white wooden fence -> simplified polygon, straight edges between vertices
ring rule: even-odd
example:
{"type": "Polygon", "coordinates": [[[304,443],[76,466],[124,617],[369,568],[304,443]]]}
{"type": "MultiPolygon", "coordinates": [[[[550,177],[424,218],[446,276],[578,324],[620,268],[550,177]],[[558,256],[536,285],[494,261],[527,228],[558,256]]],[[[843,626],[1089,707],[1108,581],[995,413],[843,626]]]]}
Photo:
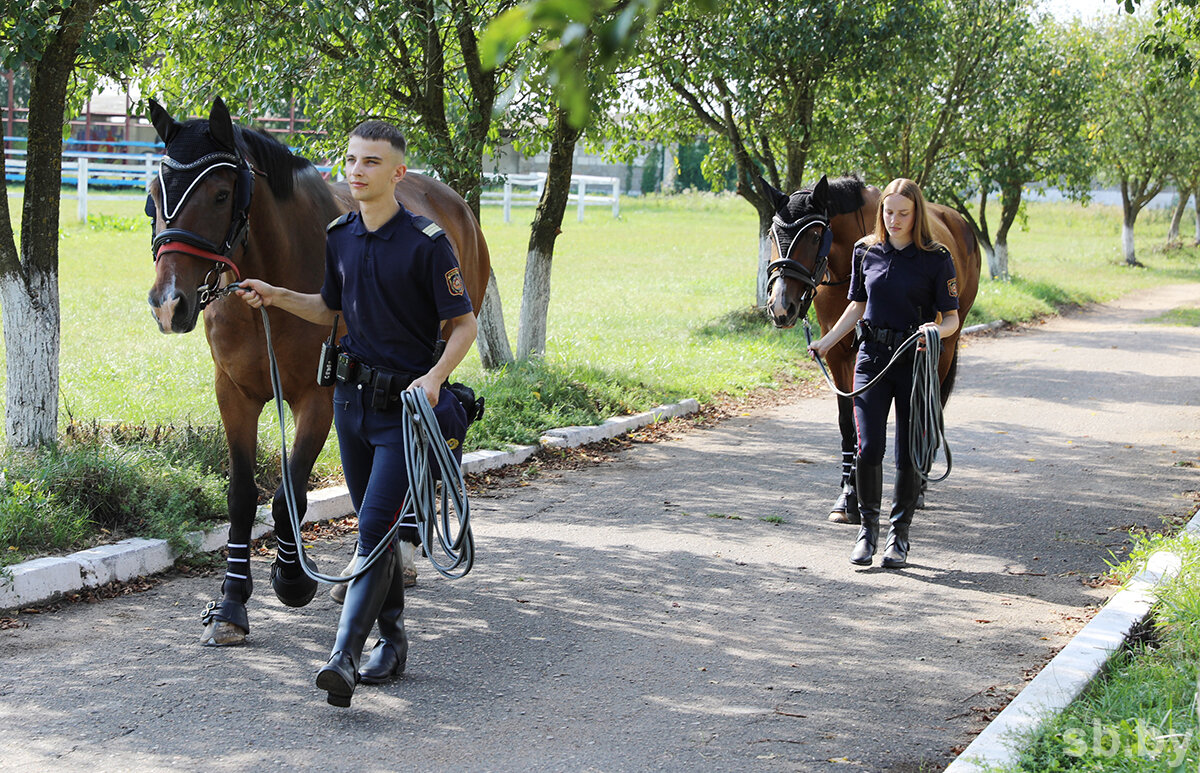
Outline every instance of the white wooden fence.
{"type": "MultiPolygon", "coordinates": [[[[504,222],[511,222],[511,211],[513,206],[536,206],[540,200],[546,180],[546,173],[511,174],[505,178],[502,191],[484,191],[481,196],[481,203],[502,203],[504,222]]],[[[620,195],[620,178],[583,175],[572,175],[571,185],[576,192],[569,194],[568,201],[576,204],[578,221],[584,221],[585,206],[611,206],[613,218],[619,217],[620,195]],[[589,188],[594,192],[589,194],[589,188]]]]}
{"type": "MultiPolygon", "coordinates": [[[[127,143],[146,146],[144,153],[95,152],[64,149],[62,164],[63,184],[75,186],[75,193],[63,196],[77,200],[77,218],[86,222],[89,200],[142,200],[150,182],[157,173],[163,148],[145,143],[127,143]]],[[[620,197],[620,178],[576,175],[571,178],[572,191],[567,202],[576,204],[578,221],[583,221],[586,206],[610,206],[614,218],[619,217],[620,197]]],[[[502,204],[505,222],[511,222],[511,211],[514,206],[537,206],[547,177],[545,173],[506,176],[502,191],[484,191],[481,196],[481,203],[502,204]]],[[[26,166],[26,150],[10,146],[17,142],[24,142],[23,138],[5,137],[4,175],[23,179],[26,166]]],[[[330,167],[317,167],[326,173],[330,167]]]]}

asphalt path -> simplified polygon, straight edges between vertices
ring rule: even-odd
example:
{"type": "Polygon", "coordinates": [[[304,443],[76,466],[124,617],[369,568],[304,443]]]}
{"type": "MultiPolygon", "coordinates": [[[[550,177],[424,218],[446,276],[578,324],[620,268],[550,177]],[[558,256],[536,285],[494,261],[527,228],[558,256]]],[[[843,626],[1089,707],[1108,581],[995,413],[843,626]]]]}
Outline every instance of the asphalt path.
{"type": "MultiPolygon", "coordinates": [[[[24,627],[0,631],[0,769],[74,771],[158,770],[483,771],[939,771],[1115,589],[1091,583],[1127,547],[1130,528],[1158,528],[1191,512],[1200,479],[1200,328],[1147,323],[1167,308],[1198,305],[1200,285],[1163,288],[1011,332],[972,338],[963,350],[959,383],[946,415],[955,471],[932,490],[914,522],[909,569],[856,568],[847,561],[855,529],[825,522],[838,467],[834,400],[828,393],[742,414],[657,444],[638,444],[586,469],[541,475],[483,493],[472,502],[478,561],[469,577],[451,583],[424,566],[407,602],[411,650],[407,674],[386,686],[360,686],[349,709],[330,707],[311,681],[331,646],[338,610],[324,593],[301,611],[280,606],[266,582],[269,557],[255,558],[250,639],[244,648],[199,647],[199,610],[216,593],[219,577],[181,577],[129,596],[18,617],[24,627]]],[[[326,570],[342,566],[351,544],[344,540],[319,542],[312,552],[326,570]]]]}

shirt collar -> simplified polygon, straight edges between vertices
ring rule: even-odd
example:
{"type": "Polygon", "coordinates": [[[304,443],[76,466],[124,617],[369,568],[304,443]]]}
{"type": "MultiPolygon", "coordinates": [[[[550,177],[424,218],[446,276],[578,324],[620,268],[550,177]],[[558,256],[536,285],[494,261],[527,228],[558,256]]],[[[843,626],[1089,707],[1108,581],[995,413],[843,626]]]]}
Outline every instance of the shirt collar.
{"type": "Polygon", "coordinates": [[[350,220],[351,233],[360,237],[365,236],[369,233],[378,239],[389,240],[393,236],[401,224],[409,218],[410,214],[401,204],[398,212],[387,222],[374,232],[369,232],[366,227],[359,212],[352,212],[350,220]]]}
{"type": "Polygon", "coordinates": [[[882,245],[883,251],[887,253],[894,253],[902,257],[909,257],[917,253],[917,249],[915,242],[911,242],[902,249],[896,249],[889,240],[885,238],[882,245]]]}

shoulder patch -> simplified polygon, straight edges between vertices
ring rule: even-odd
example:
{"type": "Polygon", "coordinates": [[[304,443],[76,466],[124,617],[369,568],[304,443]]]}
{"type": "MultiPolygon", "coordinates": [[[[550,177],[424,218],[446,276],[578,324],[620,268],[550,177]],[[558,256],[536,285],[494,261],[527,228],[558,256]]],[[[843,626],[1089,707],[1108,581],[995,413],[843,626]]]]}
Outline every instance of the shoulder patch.
{"type": "Polygon", "coordinates": [[[352,213],[347,212],[329,223],[326,228],[327,232],[348,222],[352,213]]]}
{"type": "Polygon", "coordinates": [[[445,274],[445,278],[449,294],[453,296],[463,296],[465,291],[464,284],[459,267],[456,266],[445,274]]]}

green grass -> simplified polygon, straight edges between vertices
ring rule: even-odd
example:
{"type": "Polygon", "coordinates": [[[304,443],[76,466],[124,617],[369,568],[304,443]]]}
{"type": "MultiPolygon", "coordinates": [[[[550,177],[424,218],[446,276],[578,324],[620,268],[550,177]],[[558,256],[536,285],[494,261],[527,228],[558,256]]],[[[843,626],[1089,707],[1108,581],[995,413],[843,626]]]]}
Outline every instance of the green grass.
{"type": "Polygon", "coordinates": [[[1197,666],[1200,661],[1200,539],[1185,533],[1172,537],[1158,535],[1141,539],[1128,560],[1114,570],[1118,576],[1129,578],[1154,551],[1169,550],[1182,558],[1182,572],[1159,587],[1150,635],[1113,658],[1105,674],[1065,711],[1030,737],[1017,765],[1003,770],[1042,773],[1050,771],[1094,771],[1098,773],[1130,773],[1148,771],[1195,771],[1200,760],[1200,729],[1196,718],[1200,707],[1200,684],[1197,666]]]}
{"type": "Polygon", "coordinates": [[[1182,308],[1171,309],[1158,317],[1147,321],[1147,323],[1197,327],[1200,327],[1200,308],[1182,308]]]}

